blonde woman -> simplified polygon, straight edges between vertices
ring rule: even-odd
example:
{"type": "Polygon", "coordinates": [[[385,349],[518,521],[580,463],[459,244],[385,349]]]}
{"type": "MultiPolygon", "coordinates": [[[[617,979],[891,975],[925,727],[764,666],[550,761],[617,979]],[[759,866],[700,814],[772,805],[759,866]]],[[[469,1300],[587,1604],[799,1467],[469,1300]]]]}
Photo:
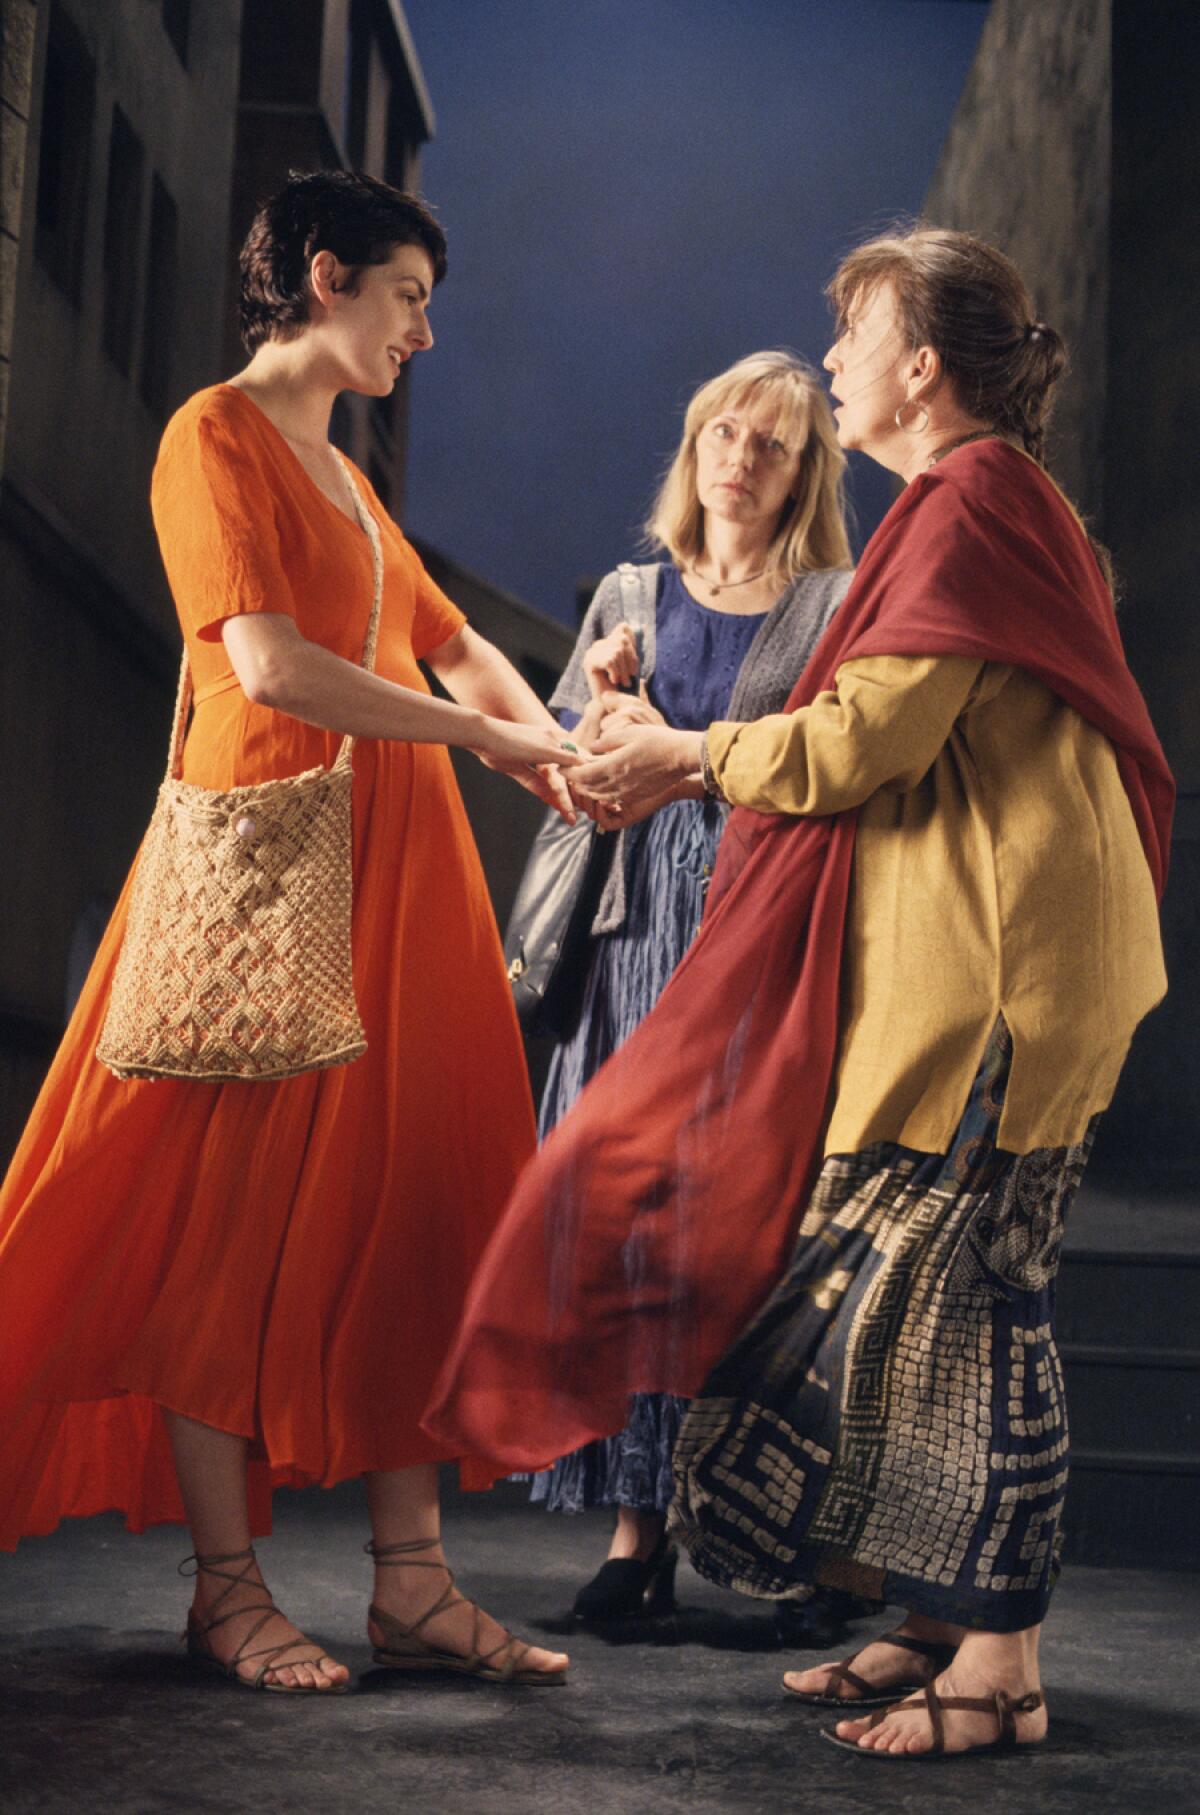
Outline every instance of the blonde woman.
{"type": "MultiPolygon", "coordinates": [[[[850,582],[850,555],[841,508],[844,461],[824,389],[804,362],[787,352],[759,352],[702,385],[688,406],[681,441],[650,514],[647,535],[664,560],[611,573],[600,584],[551,705],[586,744],[604,727],[632,721],[695,730],[720,717],[753,719],[780,709],[850,582]]],[[[590,939],[578,1019],[553,1052],[539,1118],[543,1136],[559,1121],[589,1079],[651,1009],[697,930],[724,820],[722,808],[685,790],[605,823],[624,826],[590,939]]],[[[671,1452],[685,1402],[665,1395],[637,1394],[625,1430],[564,1457],[535,1480],[534,1498],[559,1511],[613,1504],[617,1515],[608,1561],[575,1600],[576,1617],[587,1620],[620,1617],[671,1603],[675,1554],[664,1541],[664,1519],[671,1495],[671,1452]]]]}

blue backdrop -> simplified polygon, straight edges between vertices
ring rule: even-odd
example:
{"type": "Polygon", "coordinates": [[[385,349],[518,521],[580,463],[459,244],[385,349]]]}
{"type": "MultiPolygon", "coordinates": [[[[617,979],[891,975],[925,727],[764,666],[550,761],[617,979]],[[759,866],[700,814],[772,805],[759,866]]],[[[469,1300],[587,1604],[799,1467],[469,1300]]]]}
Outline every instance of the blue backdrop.
{"type": "MultiPolygon", "coordinates": [[[[450,274],[433,305],[434,349],[414,362],[407,526],[491,580],[571,622],[577,578],[601,573],[631,553],[657,476],[675,444],[683,405],[696,384],[752,349],[786,344],[818,362],[831,337],[822,288],[844,249],[898,215],[918,211],[988,10],[979,0],[404,0],[437,115],[437,136],[424,155],[422,182],[450,234],[450,274]]],[[[872,528],[892,495],[885,475],[854,458],[851,491],[862,531],[872,528]]]]}

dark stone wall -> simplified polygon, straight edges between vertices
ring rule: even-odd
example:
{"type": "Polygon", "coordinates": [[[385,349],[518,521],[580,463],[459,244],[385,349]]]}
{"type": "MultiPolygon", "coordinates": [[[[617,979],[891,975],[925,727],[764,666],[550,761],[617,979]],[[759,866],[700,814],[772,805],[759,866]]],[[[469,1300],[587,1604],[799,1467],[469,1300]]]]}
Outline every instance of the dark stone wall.
{"type": "Polygon", "coordinates": [[[929,220],[982,233],[1014,257],[1032,287],[1038,309],[1068,339],[1073,369],[1061,389],[1049,464],[1112,550],[1124,590],[1119,616],[1126,647],[1180,785],[1180,807],[1163,920],[1171,985],[1168,1001],[1139,1030],[1120,1088],[1096,1146],[1097,1168],[1148,1185],[1192,1190],[1198,1178],[1195,1107],[1200,1098],[1200,1041],[1195,1028],[1200,970],[1200,713],[1200,617],[1193,602],[1200,559],[1200,500],[1194,479],[1200,460],[1200,351],[1194,303],[1200,278],[1200,151],[1194,124],[1195,95],[1200,91],[1200,16],[1170,0],[995,0],[924,207],[929,220]]]}
{"type": "Polygon", "coordinates": [[[1126,644],[1184,791],[1194,802],[1200,787],[1200,616],[1195,601],[1200,563],[1200,320],[1200,141],[1195,120],[1200,81],[1200,12],[1187,6],[1143,0],[1116,0],[1113,19],[1113,141],[1107,347],[1109,371],[1104,453],[1108,485],[1104,524],[1129,578],[1129,600],[1121,616],[1126,644]]]}
{"type": "Polygon", "coordinates": [[[1200,146],[1195,115],[1200,86],[1200,11],[1168,0],[1114,0],[1112,26],[1112,154],[1107,344],[1108,386],[1104,430],[1105,507],[1102,527],[1127,586],[1120,616],[1124,641],[1180,786],[1170,881],[1163,911],[1171,994],[1139,1034],[1101,1154],[1138,1153],[1151,1173],[1199,1181],[1200,1165],[1197,1119],[1200,1089],[1200,611],[1196,604],[1200,566],[1200,357],[1196,299],[1200,291],[1200,146]]]}
{"type": "Polygon", "coordinates": [[[148,509],[149,478],[165,412],[219,373],[220,326],[212,275],[224,269],[236,89],[238,0],[193,9],[186,69],[162,27],[161,8],[136,0],[101,6],[82,0],[61,0],[58,8],[94,67],[94,107],[82,199],[81,268],[77,294],[66,292],[39,253],[36,224],[44,81],[53,8],[5,7],[1,140],[5,230],[21,225],[6,247],[5,350],[12,356],[0,467],[0,565],[5,587],[0,624],[0,768],[9,782],[0,805],[0,921],[0,1170],[16,1138],[60,1033],[77,932],[102,923],[129,867],[164,768],[179,642],[148,509]],[[137,326],[127,371],[114,362],[105,343],[107,152],[114,106],[119,106],[144,146],[137,255],[121,270],[137,326]],[[165,409],[150,409],[138,382],[151,296],[147,228],[152,174],[159,176],[178,206],[177,275],[165,409]],[[19,45],[25,52],[27,132],[19,167],[9,151],[12,54],[19,45]]]}
{"type": "Polygon", "coordinates": [[[1086,513],[1099,517],[1104,507],[1102,450],[1106,395],[1107,285],[1110,221],[1108,173],[1111,163],[1112,128],[1110,34],[1112,0],[1058,0],[1050,7],[1037,0],[994,0],[925,203],[924,214],[933,223],[977,232],[1006,250],[1030,283],[1037,311],[1063,334],[1071,353],[1071,370],[1059,388],[1049,456],[1057,478],[1086,513]]]}

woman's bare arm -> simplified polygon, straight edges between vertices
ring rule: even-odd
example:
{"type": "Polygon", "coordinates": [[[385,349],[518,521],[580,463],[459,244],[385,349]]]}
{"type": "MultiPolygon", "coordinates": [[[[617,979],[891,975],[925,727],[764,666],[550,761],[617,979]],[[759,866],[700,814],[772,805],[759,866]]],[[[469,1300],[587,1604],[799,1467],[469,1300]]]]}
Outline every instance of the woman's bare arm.
{"type": "MultiPolygon", "coordinates": [[[[459,632],[429,653],[425,660],[445,688],[460,705],[510,723],[529,725],[553,738],[559,749],[574,743],[501,650],[466,625],[459,632]]],[[[541,773],[515,770],[485,750],[476,751],[487,766],[503,770],[571,821],[576,817],[575,807],[562,776],[553,770],[541,773]]]]}
{"type": "Polygon", "coordinates": [[[561,741],[566,735],[535,692],[497,647],[467,625],[423,659],[459,705],[496,717],[541,728],[553,733],[561,741]]]}
{"type": "Polygon", "coordinates": [[[239,683],[250,700],[336,733],[424,743],[440,743],[470,749],[562,809],[562,777],[542,775],[540,765],[572,765],[576,757],[562,749],[563,735],[546,712],[537,723],[515,723],[471,705],[433,699],[425,693],[393,683],[303,637],[287,614],[255,613],[229,618],[222,626],[223,641],[239,683]]]}

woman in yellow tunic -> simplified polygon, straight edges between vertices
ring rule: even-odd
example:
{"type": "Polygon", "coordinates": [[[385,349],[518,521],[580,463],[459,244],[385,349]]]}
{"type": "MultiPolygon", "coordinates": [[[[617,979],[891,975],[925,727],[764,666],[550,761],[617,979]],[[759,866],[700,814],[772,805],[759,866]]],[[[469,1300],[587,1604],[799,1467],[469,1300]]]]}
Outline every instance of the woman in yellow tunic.
{"type": "Polygon", "coordinates": [[[617,725],[571,783],[632,816],[672,786],[703,785],[734,803],[700,932],[657,1005],[531,1162],[476,1279],[459,1339],[427,1421],[443,1438],[481,1431],[517,1467],[619,1419],[626,1389],[692,1392],[676,1451],[672,1525],[703,1574],[757,1596],[805,1595],[813,1583],[855,1589],[906,1609],[900,1628],[844,1662],[788,1675],[787,1687],[807,1704],[880,1715],[841,1721],[828,1736],[858,1757],[911,1759],[1038,1742],[1047,1731],[1037,1645],[1053,1582],[1067,1471],[1067,1425],[1054,1328],[1054,1284],[1064,1219],[1136,1026],[1165,990],[1155,895],[1165,876],[1173,786],[1141,697],[1124,661],[1109,587],[1081,524],[1040,464],[1048,403],[1064,354],[1007,258],[969,235],[924,228],[859,247],[834,278],[840,335],[828,358],[841,445],[864,450],[906,481],[784,713],[692,731],[617,725]],[[538,1261],[552,1217],[572,1232],[551,1276],[538,1261]]]}
{"type": "MultiPolygon", "coordinates": [[[[119,1507],[133,1530],[186,1515],[198,1554],[188,1649],[253,1686],[292,1691],[342,1688],[348,1674],[272,1609],[249,1542],[269,1527],[269,1489],[366,1475],[377,1573],[369,1630],[379,1661],[403,1668],[452,1668],[503,1680],[561,1682],[565,1657],[522,1646],[450,1588],[438,1534],[436,1464],[458,1453],[423,1435],[417,1420],[454,1330],[472,1267],[535,1137],[531,1105],[495,924],[445,744],[467,747],[563,807],[562,733],[525,684],[432,582],[360,473],[355,482],[383,537],[382,609],[375,674],[359,667],[372,601],[374,560],[325,431],[339,390],[385,396],[411,354],[429,347],[428,297],[446,268],[442,230],[417,202],[367,177],[326,173],[293,180],[259,212],[243,252],[243,328],[253,358],[236,380],[193,396],[167,426],[153,480],[153,514],[193,673],[196,708],[185,751],[185,780],[214,789],[298,773],[332,760],[343,732],[355,733],[353,956],[368,1052],[356,1063],[275,1083],[118,1082],[94,1057],[126,915],[123,895],[0,1199],[0,1543],[51,1530],[62,1516],[119,1507]],[[427,660],[459,704],[432,700],[417,661],[427,660]]],[[[492,1479],[486,1457],[459,1457],[468,1485],[492,1479]]]]}

